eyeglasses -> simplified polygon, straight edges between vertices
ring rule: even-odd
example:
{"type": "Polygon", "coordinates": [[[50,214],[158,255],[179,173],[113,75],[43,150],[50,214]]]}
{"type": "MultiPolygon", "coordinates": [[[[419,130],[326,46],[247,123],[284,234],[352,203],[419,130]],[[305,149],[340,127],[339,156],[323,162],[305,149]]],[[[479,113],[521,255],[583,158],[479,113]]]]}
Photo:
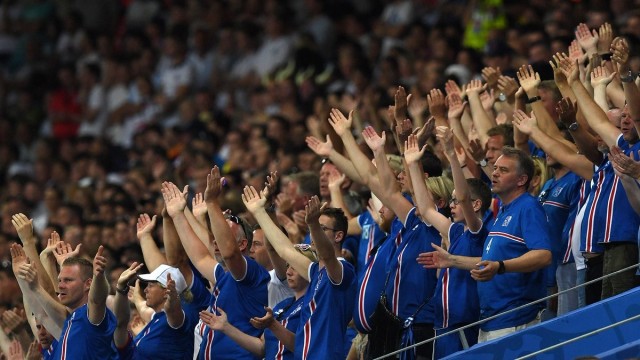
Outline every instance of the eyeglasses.
{"type": "Polygon", "coordinates": [[[326,226],[322,224],[320,224],[321,229],[324,231],[329,230],[334,231],[338,231],[337,229],[331,228],[326,226]]]}
{"type": "MultiPolygon", "coordinates": [[[[455,205],[458,206],[460,202],[461,201],[454,197],[450,199],[449,203],[450,207],[451,205],[455,205]]],[[[472,201],[478,200],[476,199],[471,198],[471,202],[472,201]]]]}

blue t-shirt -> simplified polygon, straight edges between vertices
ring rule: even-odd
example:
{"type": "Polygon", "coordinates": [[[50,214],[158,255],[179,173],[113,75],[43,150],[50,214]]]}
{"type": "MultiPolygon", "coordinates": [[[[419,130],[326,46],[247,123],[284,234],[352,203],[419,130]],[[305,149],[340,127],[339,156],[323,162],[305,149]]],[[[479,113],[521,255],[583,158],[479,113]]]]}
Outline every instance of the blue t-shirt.
{"type": "MultiPolygon", "coordinates": [[[[551,240],[549,234],[549,228],[544,211],[538,201],[528,193],[524,193],[508,204],[502,206],[485,242],[482,259],[492,261],[506,260],[519,257],[531,250],[551,250],[551,240]]],[[[481,318],[486,318],[539,299],[546,296],[545,277],[544,269],[526,273],[510,272],[500,275],[496,274],[491,280],[477,283],[481,314],[481,318]]],[[[530,322],[546,304],[540,303],[533,305],[486,322],[481,325],[482,331],[489,331],[522,325],[530,322]]]]}
{"type": "Polygon", "coordinates": [[[54,339],[49,347],[45,349],[43,348],[41,349],[41,353],[43,360],[48,360],[53,359],[53,355],[55,351],[55,347],[56,347],[58,343],[57,340],[54,339]]]}
{"type": "Polygon", "coordinates": [[[437,281],[436,269],[426,269],[416,262],[419,253],[433,251],[432,243],[441,245],[441,238],[438,232],[434,227],[426,225],[421,219],[416,216],[416,208],[414,207],[408,212],[405,224],[399,234],[401,238],[400,243],[387,265],[390,272],[389,280],[386,286],[385,292],[391,312],[404,320],[411,316],[415,315],[414,324],[433,324],[433,306],[427,306],[428,300],[432,298],[437,281]]]}
{"type": "Polygon", "coordinates": [[[116,320],[114,314],[107,308],[104,319],[97,325],[91,324],[88,318],[88,306],[86,304],[78,308],[68,315],[63,327],[61,337],[58,341],[58,345],[54,347],[54,352],[51,359],[61,360],[90,359],[118,359],[117,354],[114,348],[112,347],[113,335],[116,325],[116,320]]]}
{"type": "MultiPolygon", "coordinates": [[[[304,302],[304,295],[298,299],[294,297],[287,298],[276,305],[273,309],[273,313],[275,320],[279,321],[284,327],[290,331],[295,333],[299,325],[300,315],[304,302]]],[[[285,347],[278,339],[268,327],[264,332],[265,348],[265,359],[279,359],[290,360],[294,359],[294,354],[285,347]]]]}
{"type": "Polygon", "coordinates": [[[340,257],[343,270],[343,276],[340,284],[334,284],[328,277],[326,268],[320,268],[318,263],[310,264],[308,274],[310,281],[308,289],[304,297],[304,305],[301,311],[299,325],[296,332],[295,353],[295,359],[344,359],[344,344],[347,327],[352,317],[356,294],[356,279],[354,266],[340,257]]]}
{"type": "Polygon", "coordinates": [[[360,279],[365,270],[372,249],[380,244],[387,236],[379,227],[369,212],[366,211],[358,216],[357,220],[361,229],[361,233],[359,241],[356,262],[356,270],[358,279],[360,279]]]}
{"type": "Polygon", "coordinates": [[[185,315],[185,320],[179,328],[175,329],[171,327],[167,321],[167,317],[165,311],[154,313],[150,321],[134,339],[136,358],[151,359],[165,359],[169,360],[176,359],[193,359],[192,349],[193,343],[193,329],[190,324],[195,322],[188,320],[185,315]]]}
{"type": "MultiPolygon", "coordinates": [[[[479,319],[480,313],[479,302],[477,290],[477,283],[471,276],[469,271],[455,268],[444,268],[440,272],[434,296],[435,319],[434,324],[435,328],[446,328],[460,324],[475,322],[479,319]]],[[[450,225],[448,236],[450,245],[448,250],[450,254],[472,257],[482,257],[484,241],[489,233],[485,222],[477,234],[464,229],[465,225],[461,223],[454,223],[450,225]]]]}
{"type": "MultiPolygon", "coordinates": [[[[640,218],[630,205],[626,192],[608,159],[604,158],[603,162],[594,175],[592,182],[593,186],[586,203],[587,209],[585,216],[586,220],[582,224],[581,234],[584,239],[581,245],[581,251],[589,251],[590,248],[595,248],[590,252],[602,252],[602,245],[598,248],[594,244],[605,244],[611,242],[627,242],[636,243],[635,235],[640,224],[640,218]]],[[[637,152],[640,148],[640,142],[632,146],[620,135],[617,141],[618,145],[627,155],[631,152],[637,152]]]]}
{"type": "MultiPolygon", "coordinates": [[[[251,336],[260,337],[263,331],[256,328],[249,323],[250,318],[264,316],[264,307],[268,302],[268,285],[270,277],[267,271],[251,258],[244,256],[247,266],[245,277],[238,280],[234,279],[230,272],[224,270],[221,264],[217,264],[214,270],[214,275],[216,282],[212,297],[211,310],[215,311],[219,307],[225,311],[229,322],[241,331],[251,336]]],[[[242,348],[221,332],[213,331],[206,325],[203,330],[203,338],[197,359],[255,359],[250,352],[242,348]]]]}

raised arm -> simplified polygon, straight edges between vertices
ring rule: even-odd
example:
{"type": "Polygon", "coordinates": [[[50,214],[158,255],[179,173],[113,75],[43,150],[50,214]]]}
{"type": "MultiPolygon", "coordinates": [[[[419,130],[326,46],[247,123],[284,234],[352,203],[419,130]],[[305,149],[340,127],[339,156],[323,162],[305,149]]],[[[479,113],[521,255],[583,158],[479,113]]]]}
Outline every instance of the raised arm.
{"type": "Polygon", "coordinates": [[[88,299],[88,318],[92,325],[99,325],[104,320],[106,312],[106,300],[109,293],[109,285],[104,272],[107,262],[106,258],[103,255],[104,247],[100,246],[94,258],[93,265],[93,279],[90,287],[88,299]]]}
{"type": "Polygon", "coordinates": [[[323,230],[318,220],[322,210],[327,206],[326,202],[321,205],[317,196],[313,196],[305,207],[306,212],[305,221],[309,227],[311,238],[315,245],[319,260],[321,265],[324,264],[328,276],[333,284],[341,284],[343,276],[343,266],[337,258],[335,253],[334,246],[332,242],[323,230]]]}
{"type": "Polygon", "coordinates": [[[152,236],[152,234],[155,228],[157,216],[155,214],[151,219],[148,214],[144,213],[139,216],[137,223],[137,231],[136,235],[139,240],[145,263],[149,271],[153,271],[159,266],[166,263],[167,261],[164,254],[160,251],[155,241],[152,236]]]}
{"type": "Polygon", "coordinates": [[[484,147],[488,140],[487,131],[496,125],[494,120],[487,114],[482,105],[480,94],[484,89],[484,88],[480,80],[472,80],[465,88],[470,106],[472,118],[482,145],[484,147]]]}
{"type": "Polygon", "coordinates": [[[51,296],[55,296],[55,289],[52,282],[51,282],[43,265],[40,260],[40,257],[36,247],[36,238],[33,233],[32,219],[28,219],[26,215],[20,213],[12,216],[12,223],[23,245],[24,250],[26,254],[35,266],[38,273],[39,282],[45,291],[47,291],[51,296]]]}
{"type": "Polygon", "coordinates": [[[554,121],[539,96],[538,89],[541,81],[538,73],[534,71],[531,65],[525,66],[523,65],[518,72],[518,78],[522,87],[530,101],[536,100],[530,103],[532,110],[538,120],[539,128],[553,138],[561,138],[562,136],[554,121]]]}
{"type": "Polygon", "coordinates": [[[330,191],[331,204],[334,207],[342,209],[348,219],[354,218],[354,215],[350,213],[344,201],[344,197],[341,188],[346,176],[345,174],[340,174],[338,170],[333,167],[328,179],[328,187],[330,191]]]}
{"type": "Polygon", "coordinates": [[[58,243],[61,242],[59,234],[54,230],[47,242],[47,245],[40,254],[40,260],[46,273],[54,287],[55,290],[58,291],[58,273],[56,259],[54,255],[58,243]]]}
{"type": "Polygon", "coordinates": [[[598,106],[578,79],[577,63],[573,62],[569,59],[565,59],[560,62],[560,67],[564,73],[576,97],[577,103],[579,108],[585,117],[589,125],[603,140],[609,147],[616,145],[617,139],[621,133],[608,119],[603,110],[598,106]]]}
{"type": "Polygon", "coordinates": [[[177,293],[175,280],[172,279],[170,273],[167,276],[167,283],[165,291],[165,297],[164,310],[167,316],[167,322],[171,328],[176,329],[180,328],[184,324],[185,318],[185,314],[182,308],[178,292],[177,293]]]}
{"type": "Polygon", "coordinates": [[[296,251],[292,244],[287,237],[269,215],[265,209],[266,199],[265,194],[260,194],[256,189],[251,186],[245,186],[242,197],[244,203],[247,209],[254,217],[265,233],[267,239],[281,258],[283,259],[308,281],[308,270],[311,262],[308,258],[296,251]]]}
{"type": "MultiPolygon", "coordinates": [[[[193,272],[190,266],[188,257],[180,241],[179,237],[172,219],[168,214],[164,216],[165,211],[163,211],[163,222],[162,226],[163,230],[163,241],[166,259],[166,263],[170,266],[178,268],[183,275],[187,284],[190,286],[193,278],[193,272]]],[[[197,220],[199,224],[206,224],[206,219],[197,220]]],[[[194,203],[196,198],[202,199],[202,194],[195,194],[194,203]]],[[[187,212],[189,208],[185,207],[185,212],[187,212]]],[[[208,242],[208,232],[207,234],[207,244],[208,242]]],[[[188,218],[188,214],[185,214],[188,218]]]]}
{"type": "Polygon", "coordinates": [[[547,154],[559,162],[584,179],[591,179],[593,175],[593,164],[584,156],[577,153],[575,148],[571,148],[560,142],[552,138],[545,133],[537,126],[536,117],[534,116],[529,117],[523,111],[517,111],[514,115],[514,124],[521,132],[529,134],[535,143],[547,154]]]}
{"type": "Polygon", "coordinates": [[[333,147],[333,145],[329,136],[325,137],[327,141],[323,142],[312,136],[308,136],[305,140],[308,147],[319,156],[330,158],[331,161],[338,169],[352,180],[361,184],[363,183],[362,179],[351,160],[336,151],[333,147]]]}
{"type": "Polygon", "coordinates": [[[214,270],[217,263],[214,257],[210,255],[208,250],[195,233],[187,220],[184,210],[186,206],[186,189],[182,193],[173,183],[165,182],[162,186],[162,192],[167,212],[171,217],[182,244],[189,258],[198,271],[209,281],[215,284],[214,270]]]}
{"type": "Polygon", "coordinates": [[[608,155],[616,174],[620,179],[626,192],[629,202],[636,213],[640,215],[640,163],[635,159],[640,157],[633,152],[628,156],[624,154],[621,149],[616,146],[610,149],[610,153],[608,155]]]}
{"type": "Polygon", "coordinates": [[[612,80],[616,73],[609,73],[608,69],[604,66],[600,66],[593,69],[591,76],[591,84],[594,89],[594,100],[602,110],[606,112],[606,111],[610,110],[609,102],[607,98],[606,90],[608,85],[612,80]]]}
{"type": "Polygon", "coordinates": [[[147,306],[146,301],[142,294],[140,284],[140,280],[136,280],[133,286],[131,286],[128,296],[129,302],[133,303],[140,317],[145,324],[150,322],[152,317],[155,312],[153,309],[147,306]]]}
{"type": "Polygon", "coordinates": [[[234,279],[244,279],[247,269],[247,264],[236,240],[218,202],[218,197],[221,193],[222,189],[222,180],[219,168],[215,165],[207,176],[207,186],[204,193],[204,198],[207,205],[207,210],[212,231],[221,255],[225,262],[227,268],[230,272],[234,279]]]}
{"type": "MultiPolygon", "coordinates": [[[[474,201],[471,197],[471,193],[462,169],[455,151],[453,140],[453,134],[451,130],[445,127],[439,127],[437,130],[437,136],[444,148],[444,153],[449,161],[451,168],[455,191],[456,191],[457,206],[461,207],[465,220],[466,225],[471,232],[476,233],[482,228],[482,220],[476,213],[474,206],[474,201]]],[[[448,234],[449,226],[444,232],[438,230],[443,234],[448,234]]]]}
{"type": "Polygon", "coordinates": [[[426,146],[425,144],[420,150],[416,136],[411,135],[405,144],[404,156],[408,167],[409,176],[413,185],[415,197],[416,205],[424,221],[434,226],[442,234],[448,234],[451,221],[443,215],[438,212],[431,193],[427,188],[425,182],[424,173],[420,163],[420,160],[424,153],[426,146]]]}
{"type": "Polygon", "coordinates": [[[129,282],[135,277],[137,273],[143,265],[135,262],[122,273],[117,281],[117,285],[114,306],[114,314],[116,318],[116,328],[114,334],[114,343],[117,348],[124,348],[127,344],[129,336],[128,331],[130,316],[130,310],[128,297],[129,287],[129,282]]]}
{"type": "Polygon", "coordinates": [[[612,59],[618,66],[618,71],[621,79],[627,106],[629,107],[629,112],[634,122],[635,128],[640,131],[640,91],[635,82],[635,76],[634,76],[629,63],[630,59],[630,48],[628,43],[625,38],[618,37],[611,43],[612,59]]]}

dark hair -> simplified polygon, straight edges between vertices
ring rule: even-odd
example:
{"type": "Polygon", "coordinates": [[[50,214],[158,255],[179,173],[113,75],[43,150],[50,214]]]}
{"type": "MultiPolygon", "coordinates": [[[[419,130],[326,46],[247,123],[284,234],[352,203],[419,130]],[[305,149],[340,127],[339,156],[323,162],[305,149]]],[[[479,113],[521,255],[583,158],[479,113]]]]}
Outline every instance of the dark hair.
{"type": "Polygon", "coordinates": [[[93,277],[93,264],[88,260],[84,258],[78,257],[70,257],[65,259],[62,265],[63,267],[68,266],[72,266],[77,265],[80,269],[81,276],[83,281],[85,281],[93,277]]]}
{"type": "Polygon", "coordinates": [[[304,171],[291,176],[291,180],[298,183],[299,191],[300,195],[308,195],[312,196],[315,195],[319,195],[320,189],[319,181],[319,177],[316,172],[308,171],[304,171]]]}
{"type": "Polygon", "coordinates": [[[527,175],[527,180],[523,187],[527,190],[532,179],[534,174],[535,168],[532,158],[521,150],[515,148],[510,146],[504,146],[502,150],[502,156],[516,160],[518,164],[517,169],[519,175],[527,175]]]}
{"type": "Polygon", "coordinates": [[[491,204],[492,198],[491,190],[485,182],[480,179],[475,178],[471,178],[466,180],[470,193],[471,198],[481,200],[482,204],[480,209],[480,213],[483,214],[488,210],[491,204]]]}
{"type": "Polygon", "coordinates": [[[426,173],[431,177],[437,177],[442,175],[443,170],[441,161],[435,154],[430,151],[425,151],[423,155],[420,160],[424,171],[426,173]]]}
{"type": "Polygon", "coordinates": [[[329,217],[335,221],[333,227],[335,231],[341,231],[345,232],[345,238],[348,227],[348,220],[345,215],[342,209],[338,208],[327,208],[322,210],[321,214],[329,217]]]}
{"type": "Polygon", "coordinates": [[[500,135],[503,137],[503,145],[513,147],[514,145],[514,140],[513,135],[514,133],[513,126],[508,124],[501,124],[489,129],[486,135],[490,137],[500,135]]]}

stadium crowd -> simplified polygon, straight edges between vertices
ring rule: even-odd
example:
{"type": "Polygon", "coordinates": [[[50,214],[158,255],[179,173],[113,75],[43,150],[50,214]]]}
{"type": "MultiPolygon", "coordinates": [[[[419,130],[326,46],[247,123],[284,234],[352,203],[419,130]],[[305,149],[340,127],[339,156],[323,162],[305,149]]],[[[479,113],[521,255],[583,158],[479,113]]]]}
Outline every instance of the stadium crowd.
{"type": "Polygon", "coordinates": [[[437,359],[629,290],[640,283],[636,273],[640,234],[640,9],[636,0],[586,1],[540,0],[375,1],[137,0],[108,1],[16,0],[0,4],[0,352],[3,359],[371,359],[441,334],[437,340],[401,353],[403,359],[437,359]],[[498,317],[493,316],[625,268],[629,270],[498,317]]]}

